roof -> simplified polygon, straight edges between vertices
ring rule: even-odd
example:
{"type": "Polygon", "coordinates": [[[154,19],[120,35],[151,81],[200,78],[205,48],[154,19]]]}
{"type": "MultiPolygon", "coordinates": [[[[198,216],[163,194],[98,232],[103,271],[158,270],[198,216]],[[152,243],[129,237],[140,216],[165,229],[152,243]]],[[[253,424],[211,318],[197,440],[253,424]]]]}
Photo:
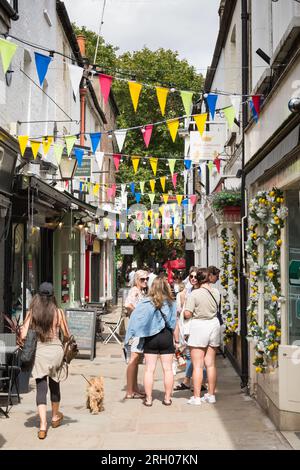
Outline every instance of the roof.
{"type": "Polygon", "coordinates": [[[66,9],[64,2],[60,1],[61,0],[56,0],[56,10],[61,22],[66,35],[69,41],[72,50],[77,62],[80,66],[84,66],[84,61],[82,56],[80,50],[75,33],[72,26],[71,22],[66,9]]]}
{"type": "Polygon", "coordinates": [[[79,207],[78,208],[91,213],[96,214],[97,210],[97,208],[96,207],[85,202],[80,200],[66,191],[65,190],[62,194],[67,197],[70,201],[70,202],[75,204],[79,207]]]}

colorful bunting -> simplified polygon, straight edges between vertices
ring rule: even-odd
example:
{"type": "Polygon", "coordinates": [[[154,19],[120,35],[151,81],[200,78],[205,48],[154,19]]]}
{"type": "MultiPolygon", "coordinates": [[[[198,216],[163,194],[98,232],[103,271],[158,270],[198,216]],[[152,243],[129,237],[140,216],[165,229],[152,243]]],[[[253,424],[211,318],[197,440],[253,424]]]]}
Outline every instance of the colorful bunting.
{"type": "Polygon", "coordinates": [[[1,38],[0,41],[0,53],[2,61],[3,70],[4,74],[6,73],[10,65],[12,59],[15,54],[17,47],[17,45],[11,42],[1,38]]]}
{"type": "Polygon", "coordinates": [[[35,160],[37,157],[37,156],[40,146],[40,142],[36,141],[32,141],[34,140],[30,141],[32,152],[35,160]]]}
{"type": "Polygon", "coordinates": [[[163,191],[165,191],[166,176],[162,176],[164,177],[160,177],[160,181],[161,185],[163,191]]]}
{"type": "Polygon", "coordinates": [[[97,151],[95,154],[95,158],[100,172],[102,169],[102,168],[104,157],[104,152],[97,151]]]}
{"type": "MultiPolygon", "coordinates": [[[[18,138],[20,149],[21,155],[24,156],[24,153],[26,149],[29,137],[28,135],[24,135],[22,136],[18,136],[18,138]]],[[[1,42],[1,38],[0,40],[1,42]]]]}
{"type": "Polygon", "coordinates": [[[192,160],[188,159],[184,159],[184,163],[186,170],[190,170],[192,164],[192,160]]]}
{"type": "Polygon", "coordinates": [[[135,198],[137,203],[140,203],[141,197],[141,193],[135,193],[135,198]]]}
{"type": "Polygon", "coordinates": [[[51,136],[46,136],[48,137],[43,137],[42,141],[43,151],[44,156],[46,156],[48,153],[53,142],[53,137],[51,136]]]}
{"type": "Polygon", "coordinates": [[[152,206],[154,204],[155,194],[148,194],[151,204],[152,206]]]}
{"type": "Polygon", "coordinates": [[[170,134],[173,141],[174,142],[175,142],[179,125],[179,119],[174,119],[176,120],[169,120],[167,121],[167,125],[169,129],[170,134]]]}
{"type": "Polygon", "coordinates": [[[90,137],[92,149],[92,151],[95,155],[96,152],[102,136],[101,132],[97,132],[95,133],[90,133],[90,137]]]}
{"type": "Polygon", "coordinates": [[[178,174],[176,173],[174,173],[172,177],[172,181],[174,189],[176,189],[177,183],[177,178],[178,174]]]}
{"type": "Polygon", "coordinates": [[[96,197],[98,193],[100,188],[100,184],[96,183],[93,188],[93,193],[96,197]]]}
{"type": "Polygon", "coordinates": [[[131,183],[130,184],[130,189],[132,194],[134,195],[135,193],[135,183],[133,182],[131,183]]]}
{"type": "Polygon", "coordinates": [[[116,171],[118,171],[121,158],[121,154],[114,154],[113,156],[113,160],[115,165],[116,171]]]}
{"type": "Polygon", "coordinates": [[[186,115],[188,115],[188,117],[191,113],[192,105],[193,92],[187,91],[180,91],[180,93],[185,111],[186,115]]]}
{"type": "Polygon", "coordinates": [[[164,203],[167,204],[169,199],[169,195],[168,194],[164,194],[162,195],[164,203]]]}
{"type": "Polygon", "coordinates": [[[253,103],[252,101],[249,101],[250,108],[252,112],[253,118],[257,124],[258,121],[258,116],[253,103]]]}
{"type": "Polygon", "coordinates": [[[109,96],[112,83],[113,79],[113,77],[105,74],[99,74],[99,78],[100,86],[104,102],[106,104],[108,101],[109,96]]]}
{"type": "Polygon", "coordinates": [[[74,151],[76,159],[77,159],[78,166],[81,167],[84,153],[84,150],[80,148],[77,148],[75,147],[74,151]]]}
{"type": "Polygon", "coordinates": [[[201,138],[205,129],[205,125],[207,120],[207,113],[201,113],[203,114],[195,115],[193,117],[195,121],[199,132],[201,136],[201,138]]]}
{"type": "Polygon", "coordinates": [[[176,198],[178,205],[181,205],[183,199],[183,195],[176,195],[176,198]]]}
{"type": "Polygon", "coordinates": [[[134,171],[135,174],[137,172],[140,160],[140,157],[136,156],[132,156],[131,159],[133,165],[134,171]]]}
{"type": "Polygon", "coordinates": [[[155,188],[155,183],[156,183],[154,179],[151,179],[149,183],[150,183],[150,187],[152,192],[154,192],[155,188]]]}
{"type": "Polygon", "coordinates": [[[60,165],[61,160],[64,147],[63,145],[56,143],[55,142],[53,147],[54,149],[54,155],[56,159],[58,165],[60,165]]]}
{"type": "Polygon", "coordinates": [[[68,67],[71,84],[75,97],[77,97],[78,92],[79,90],[80,84],[83,74],[84,69],[81,67],[79,67],[70,63],[67,63],[68,67]]]}
{"type": "Polygon", "coordinates": [[[142,132],[143,137],[146,148],[150,147],[149,146],[150,141],[153,129],[153,124],[149,124],[151,125],[147,125],[141,130],[142,132]]]}
{"type": "Polygon", "coordinates": [[[144,191],[145,181],[141,181],[140,184],[141,194],[144,194],[144,191]]]}
{"type": "Polygon", "coordinates": [[[217,156],[213,162],[215,165],[218,173],[220,174],[221,161],[220,160],[217,156]]]}
{"type": "Polygon", "coordinates": [[[155,176],[156,176],[157,169],[158,163],[158,158],[151,157],[150,159],[149,159],[152,170],[155,176]]]}
{"type": "Polygon", "coordinates": [[[207,165],[208,168],[211,173],[212,168],[213,170],[214,165],[212,161],[209,161],[207,165]]]}
{"type": "Polygon", "coordinates": [[[114,132],[119,150],[119,152],[122,152],[123,147],[125,139],[126,139],[127,130],[126,129],[122,129],[120,130],[115,130],[114,132]]]}
{"type": "Polygon", "coordinates": [[[190,195],[190,201],[192,204],[193,207],[196,203],[197,199],[197,195],[190,195]]]}
{"type": "Polygon", "coordinates": [[[130,81],[128,82],[130,94],[135,112],[137,111],[137,109],[140,93],[142,88],[142,84],[136,82],[130,81]]]}
{"type": "Polygon", "coordinates": [[[229,106],[231,107],[224,108],[223,111],[226,119],[228,123],[229,129],[233,129],[232,128],[234,124],[235,114],[235,110],[233,106],[229,106]]]}
{"type": "Polygon", "coordinates": [[[173,176],[176,162],[176,159],[168,159],[168,163],[170,168],[171,175],[173,176]]]}
{"type": "Polygon", "coordinates": [[[34,52],[35,58],[35,62],[40,85],[42,87],[44,80],[48,70],[49,65],[52,59],[50,56],[47,56],[43,54],[37,53],[39,52],[34,52]]]}
{"type": "Polygon", "coordinates": [[[217,98],[218,100],[218,95],[216,94],[208,94],[206,98],[207,103],[212,119],[214,120],[216,106],[217,98]]]}
{"type": "Polygon", "coordinates": [[[156,87],[156,92],[158,100],[162,115],[163,117],[165,114],[165,109],[167,98],[169,91],[169,89],[160,87],[156,87]]]}
{"type": "Polygon", "coordinates": [[[70,155],[77,138],[76,137],[75,135],[67,135],[69,136],[65,136],[65,140],[67,149],[67,153],[68,157],[70,155]]]}
{"type": "Polygon", "coordinates": [[[261,96],[259,95],[253,95],[252,98],[253,105],[257,115],[257,117],[259,117],[260,111],[261,100],[261,96]]]}
{"type": "Polygon", "coordinates": [[[239,95],[230,95],[230,99],[233,107],[234,107],[235,111],[235,117],[238,121],[239,120],[239,116],[241,101],[241,96],[239,95]]]}

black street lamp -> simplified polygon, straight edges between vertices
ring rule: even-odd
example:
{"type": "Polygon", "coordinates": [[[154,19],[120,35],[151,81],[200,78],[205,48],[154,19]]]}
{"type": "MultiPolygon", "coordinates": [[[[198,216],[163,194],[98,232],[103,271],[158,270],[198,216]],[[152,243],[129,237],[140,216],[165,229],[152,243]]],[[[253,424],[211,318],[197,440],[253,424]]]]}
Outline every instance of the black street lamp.
{"type": "Polygon", "coordinates": [[[66,156],[62,156],[61,161],[59,165],[59,168],[62,180],[72,180],[74,176],[77,166],[77,159],[73,157],[70,158],[65,155],[66,156]]]}

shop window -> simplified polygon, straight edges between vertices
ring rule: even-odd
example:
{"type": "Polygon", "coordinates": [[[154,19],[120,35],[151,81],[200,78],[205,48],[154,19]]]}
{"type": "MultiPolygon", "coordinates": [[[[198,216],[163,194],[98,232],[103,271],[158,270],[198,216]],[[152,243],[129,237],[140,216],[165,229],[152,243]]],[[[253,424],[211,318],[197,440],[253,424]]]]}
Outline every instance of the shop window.
{"type": "Polygon", "coordinates": [[[23,266],[24,244],[24,228],[23,224],[13,224],[13,239],[12,254],[13,252],[12,267],[13,271],[12,276],[12,314],[13,316],[22,318],[23,308],[22,285],[23,287],[23,266]]]}
{"type": "Polygon", "coordinates": [[[288,291],[288,332],[289,344],[300,344],[300,200],[299,202],[300,194],[298,190],[287,191],[288,219],[288,276],[289,280],[288,291]]]}
{"type": "Polygon", "coordinates": [[[65,226],[62,230],[56,233],[56,237],[59,239],[60,251],[60,290],[60,298],[58,298],[59,303],[63,306],[67,304],[71,304],[74,302],[80,301],[80,231],[73,227],[71,230],[70,226],[65,226]]]}

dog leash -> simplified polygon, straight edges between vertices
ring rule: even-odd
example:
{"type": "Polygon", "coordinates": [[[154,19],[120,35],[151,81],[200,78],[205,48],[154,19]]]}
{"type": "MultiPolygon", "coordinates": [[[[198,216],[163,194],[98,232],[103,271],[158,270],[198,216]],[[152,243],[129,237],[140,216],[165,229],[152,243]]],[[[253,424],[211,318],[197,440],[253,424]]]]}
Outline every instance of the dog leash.
{"type": "Polygon", "coordinates": [[[87,381],[90,386],[92,385],[90,381],[82,374],[80,375],[87,381]]]}

